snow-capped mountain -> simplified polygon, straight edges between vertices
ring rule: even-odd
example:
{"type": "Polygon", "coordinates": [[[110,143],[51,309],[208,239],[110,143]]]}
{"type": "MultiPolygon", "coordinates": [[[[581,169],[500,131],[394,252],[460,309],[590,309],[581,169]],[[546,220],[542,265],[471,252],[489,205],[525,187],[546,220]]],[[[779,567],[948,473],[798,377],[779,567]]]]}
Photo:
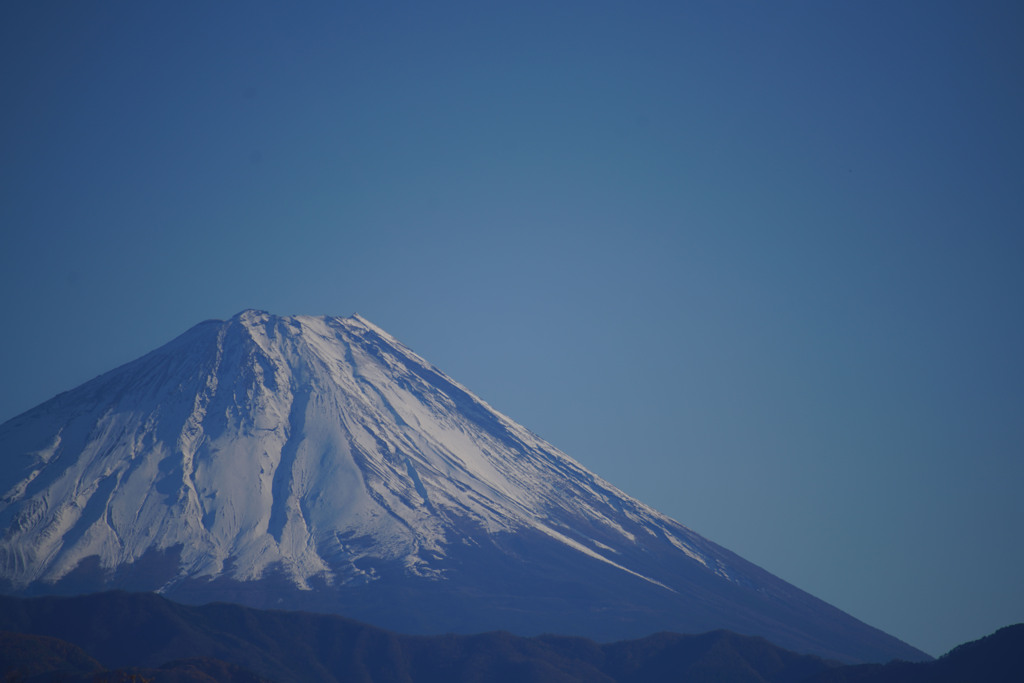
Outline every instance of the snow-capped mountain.
{"type": "Polygon", "coordinates": [[[699,632],[722,628],[765,637],[784,647],[849,660],[921,659],[925,655],[789,585],[618,490],[490,406],[364,318],[283,317],[247,310],[228,321],[205,321],[163,347],[0,425],[0,578],[6,592],[22,594],[81,592],[115,587],[157,591],[181,601],[231,600],[252,605],[337,612],[408,633],[508,629],[519,633],[562,632],[605,639],[643,636],[658,630],[699,632]]]}

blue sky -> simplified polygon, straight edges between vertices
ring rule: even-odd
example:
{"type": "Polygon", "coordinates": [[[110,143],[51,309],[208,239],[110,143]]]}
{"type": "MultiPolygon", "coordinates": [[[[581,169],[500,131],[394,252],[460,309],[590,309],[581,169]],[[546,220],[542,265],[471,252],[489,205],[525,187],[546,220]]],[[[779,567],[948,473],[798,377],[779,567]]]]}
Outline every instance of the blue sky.
{"type": "Polygon", "coordinates": [[[207,318],[226,318],[250,306],[281,314],[364,314],[503,411],[623,489],[783,578],[934,655],[1024,618],[1024,418],[1024,12],[1018,2],[358,3],[42,3],[13,0],[0,8],[0,306],[0,421],[148,351],[207,318]]]}

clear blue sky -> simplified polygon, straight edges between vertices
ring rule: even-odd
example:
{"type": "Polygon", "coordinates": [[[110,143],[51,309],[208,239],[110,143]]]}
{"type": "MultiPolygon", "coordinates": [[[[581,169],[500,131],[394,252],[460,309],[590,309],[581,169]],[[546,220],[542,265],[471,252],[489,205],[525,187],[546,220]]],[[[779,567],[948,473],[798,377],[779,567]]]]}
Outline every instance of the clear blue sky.
{"type": "Polygon", "coordinates": [[[364,314],[483,397],[629,493],[817,596],[933,654],[1024,619],[1024,5],[1018,2],[711,2],[165,3],[7,1],[0,6],[0,421],[161,345],[197,322],[254,307],[281,314],[364,314]]]}

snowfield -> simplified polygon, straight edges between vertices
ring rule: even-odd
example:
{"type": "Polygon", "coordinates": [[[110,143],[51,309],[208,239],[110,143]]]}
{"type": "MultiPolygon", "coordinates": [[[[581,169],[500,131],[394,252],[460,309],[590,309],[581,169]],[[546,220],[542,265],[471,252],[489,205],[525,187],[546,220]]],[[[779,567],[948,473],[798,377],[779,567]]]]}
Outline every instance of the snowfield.
{"type": "Polygon", "coordinates": [[[91,555],[108,570],[133,561],[150,551],[183,546],[179,579],[226,574],[239,581],[259,579],[270,566],[283,566],[294,585],[305,588],[315,575],[330,583],[350,579],[351,568],[359,559],[401,560],[410,572],[441,578],[446,547],[471,527],[494,534],[530,527],[576,551],[668,589],[673,589],[616,559],[618,546],[637,544],[636,526],[678,548],[691,559],[726,576],[728,567],[688,540],[681,525],[630,498],[491,407],[364,318],[279,317],[248,310],[225,323],[204,323],[157,351],[97,379],[3,426],[31,446],[16,455],[20,468],[4,467],[2,519],[8,531],[0,546],[3,575],[19,588],[36,581],[56,582],[91,555]],[[322,554],[347,554],[342,577],[322,554]],[[342,538],[374,538],[373,546],[348,547],[342,538]],[[579,532],[577,519],[601,530],[600,539],[579,532]],[[73,418],[61,421],[65,404],[77,408],[73,418]]]}

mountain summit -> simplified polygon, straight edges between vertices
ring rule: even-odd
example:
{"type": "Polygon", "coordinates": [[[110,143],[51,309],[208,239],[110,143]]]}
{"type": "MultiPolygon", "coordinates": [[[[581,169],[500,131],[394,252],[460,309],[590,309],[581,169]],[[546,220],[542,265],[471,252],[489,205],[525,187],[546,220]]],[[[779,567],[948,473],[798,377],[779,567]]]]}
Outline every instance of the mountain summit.
{"type": "Polygon", "coordinates": [[[184,602],[225,600],[263,607],[332,611],[397,630],[418,633],[503,629],[525,634],[554,632],[610,639],[644,636],[660,629],[690,633],[721,629],[762,636],[782,646],[848,661],[924,659],[928,656],[784,582],[616,489],[487,404],[363,317],[283,317],[247,310],[229,320],[203,322],[166,345],[0,425],[0,589],[20,595],[77,593],[113,588],[154,591],[184,602]]]}

